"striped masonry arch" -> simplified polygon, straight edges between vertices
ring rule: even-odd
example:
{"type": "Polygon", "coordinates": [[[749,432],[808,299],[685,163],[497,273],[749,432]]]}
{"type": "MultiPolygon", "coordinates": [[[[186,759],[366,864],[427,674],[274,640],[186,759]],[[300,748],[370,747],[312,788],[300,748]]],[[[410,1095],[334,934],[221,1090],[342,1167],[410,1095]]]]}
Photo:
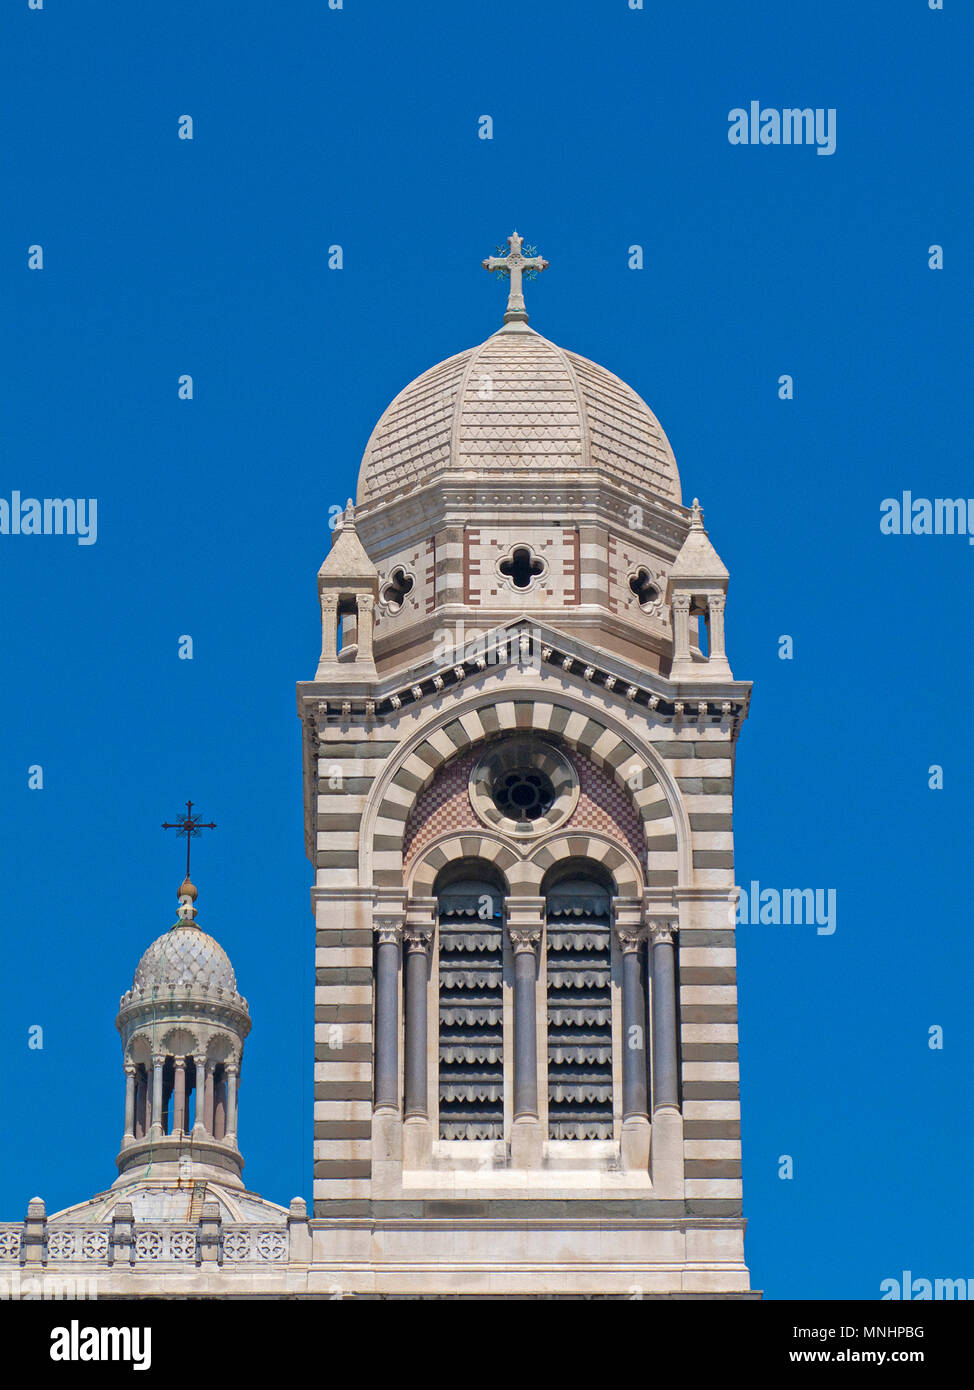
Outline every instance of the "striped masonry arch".
{"type": "Polygon", "coordinates": [[[592,715],[581,700],[565,697],[558,703],[530,697],[497,701],[495,696],[478,696],[479,702],[444,712],[439,723],[423,732],[416,743],[394,758],[383,778],[370,833],[360,837],[361,881],[381,886],[403,885],[403,840],[406,818],[415,798],[444,764],[469,747],[504,735],[530,732],[554,735],[589,757],[629,793],[643,823],[650,868],[647,881],[654,887],[690,882],[689,828],[684,814],[679,835],[673,809],[682,805],[673,780],[629,739],[603,719],[592,715]],[[372,851],[373,838],[383,847],[372,851]]]}

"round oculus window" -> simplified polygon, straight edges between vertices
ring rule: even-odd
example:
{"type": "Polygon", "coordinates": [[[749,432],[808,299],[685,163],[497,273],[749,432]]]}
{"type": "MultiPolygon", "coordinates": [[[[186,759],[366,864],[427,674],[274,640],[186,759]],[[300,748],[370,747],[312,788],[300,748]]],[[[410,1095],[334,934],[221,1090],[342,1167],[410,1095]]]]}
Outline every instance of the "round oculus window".
{"type": "Polygon", "coordinates": [[[580,791],[574,766],[559,749],[532,736],[522,735],[500,740],[489,746],[470,772],[469,795],[474,810],[482,821],[496,828],[519,837],[539,835],[565,822],[575,809],[580,791]]]}
{"type": "Polygon", "coordinates": [[[503,775],[496,783],[492,789],[494,803],[501,812],[516,819],[534,821],[545,815],[551,808],[555,798],[555,792],[550,780],[544,772],[530,768],[517,768],[503,775]]]}

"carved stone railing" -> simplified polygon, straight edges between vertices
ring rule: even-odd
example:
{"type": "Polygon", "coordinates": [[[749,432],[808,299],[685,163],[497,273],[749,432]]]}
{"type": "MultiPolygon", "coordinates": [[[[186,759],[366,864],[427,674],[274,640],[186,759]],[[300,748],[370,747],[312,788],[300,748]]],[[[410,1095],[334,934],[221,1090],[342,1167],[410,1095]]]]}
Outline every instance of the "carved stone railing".
{"type": "Polygon", "coordinates": [[[108,1265],[110,1256],[112,1228],[111,1223],[88,1224],[79,1223],[49,1227],[47,1237],[47,1264],[93,1262],[108,1265]]]}
{"type": "Polygon", "coordinates": [[[282,1227],[260,1226],[250,1224],[224,1223],[223,1228],[223,1264],[245,1262],[268,1263],[284,1262],[288,1261],[289,1239],[287,1230],[282,1227]]]}
{"type": "MultiPolygon", "coordinates": [[[[47,1266],[114,1266],[141,1267],[166,1264],[197,1266],[207,1257],[221,1264],[249,1263],[254,1264],[288,1263],[291,1237],[287,1227],[244,1223],[218,1223],[209,1241],[213,1253],[206,1257],[200,1223],[133,1223],[120,1243],[121,1232],[111,1223],[67,1223],[46,1227],[46,1239],[38,1242],[37,1264],[47,1266]]],[[[24,1223],[0,1223],[0,1266],[23,1265],[26,1247],[24,1223]]]]}
{"type": "Polygon", "coordinates": [[[20,1263],[24,1229],[24,1222],[17,1223],[0,1223],[0,1262],[7,1263],[20,1263]]]}
{"type": "Polygon", "coordinates": [[[198,1226],[194,1224],[147,1226],[135,1225],[134,1254],[136,1264],[149,1262],[158,1263],[167,1262],[196,1263],[198,1250],[198,1226]]]}

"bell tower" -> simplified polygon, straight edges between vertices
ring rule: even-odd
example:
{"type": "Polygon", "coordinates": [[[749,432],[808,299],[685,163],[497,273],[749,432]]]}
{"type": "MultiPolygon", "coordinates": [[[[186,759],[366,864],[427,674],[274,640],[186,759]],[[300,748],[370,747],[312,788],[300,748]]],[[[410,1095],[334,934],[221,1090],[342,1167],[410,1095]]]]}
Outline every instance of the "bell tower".
{"type": "Polygon", "coordinates": [[[323,643],[315,679],[297,685],[304,740],[306,843],[315,870],[316,992],[314,1174],[315,1260],[354,1262],[363,1292],[446,1293],[751,1297],[743,1247],[732,822],[734,747],[749,704],[750,684],[733,680],[723,637],[728,574],[707,536],[698,504],[684,508],[675,457],[660,423],[634,390],[604,368],[545,339],[529,326],[523,285],[548,265],[514,233],[507,252],[483,263],[510,286],[503,326],[483,343],[431,368],[403,389],[380,418],[365,449],[357,489],[319,574],[323,643]]]}

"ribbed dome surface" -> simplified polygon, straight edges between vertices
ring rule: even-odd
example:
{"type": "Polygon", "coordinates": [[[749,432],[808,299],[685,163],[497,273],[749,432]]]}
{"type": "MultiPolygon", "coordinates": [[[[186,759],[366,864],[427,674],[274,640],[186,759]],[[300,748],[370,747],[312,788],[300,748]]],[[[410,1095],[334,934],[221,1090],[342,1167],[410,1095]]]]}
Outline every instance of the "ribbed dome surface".
{"type": "Polygon", "coordinates": [[[599,365],[559,347],[521,324],[505,327],[482,344],[430,368],[398,394],[376,425],[363,457],[358,486],[358,503],[411,491],[444,470],[465,479],[536,477],[565,472],[600,473],[636,493],[651,492],[680,503],[680,483],[675,457],[662,428],[646,404],[629,386],[599,365]]]}
{"type": "Polygon", "coordinates": [[[193,985],[205,988],[217,986],[236,992],[235,974],[228,957],[218,942],[195,925],[180,922],[153,942],[144,953],[135,971],[134,989],[146,993],[156,987],[168,989],[173,986],[193,985]]]}

